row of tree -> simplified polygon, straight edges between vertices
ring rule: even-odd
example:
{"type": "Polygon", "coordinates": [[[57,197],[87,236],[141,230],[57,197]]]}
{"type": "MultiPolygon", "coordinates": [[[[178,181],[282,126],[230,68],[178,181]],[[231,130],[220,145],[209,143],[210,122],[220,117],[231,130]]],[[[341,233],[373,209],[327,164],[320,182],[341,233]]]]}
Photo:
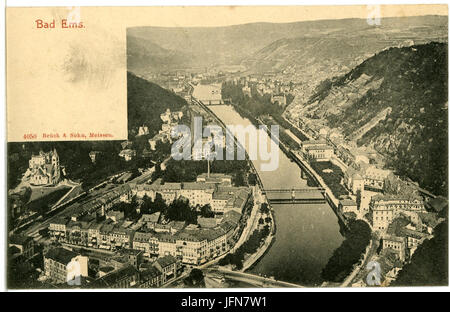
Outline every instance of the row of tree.
{"type": "Polygon", "coordinates": [[[209,204],[197,207],[192,207],[187,199],[180,198],[176,199],[169,204],[167,204],[159,193],[157,193],[154,200],[147,196],[143,196],[142,200],[137,200],[135,196],[130,203],[122,202],[118,203],[112,207],[112,210],[124,212],[124,218],[131,220],[137,220],[144,214],[152,214],[158,212],[162,214],[165,220],[172,221],[183,221],[189,224],[197,224],[197,217],[199,216],[209,218],[215,216],[209,204]]]}
{"type": "Polygon", "coordinates": [[[242,269],[244,260],[245,254],[254,254],[263,243],[265,239],[270,233],[270,227],[266,224],[262,229],[258,229],[253,232],[250,236],[247,241],[242,244],[234,253],[229,253],[223,258],[219,260],[218,265],[224,266],[230,264],[234,266],[238,270],[242,269]]]}
{"type": "Polygon", "coordinates": [[[335,282],[342,282],[346,276],[350,274],[354,266],[361,258],[371,239],[371,231],[369,225],[365,222],[361,220],[351,220],[348,224],[348,229],[345,235],[345,239],[342,243],[333,253],[327,264],[323,269],[320,276],[326,281],[335,282]]]}

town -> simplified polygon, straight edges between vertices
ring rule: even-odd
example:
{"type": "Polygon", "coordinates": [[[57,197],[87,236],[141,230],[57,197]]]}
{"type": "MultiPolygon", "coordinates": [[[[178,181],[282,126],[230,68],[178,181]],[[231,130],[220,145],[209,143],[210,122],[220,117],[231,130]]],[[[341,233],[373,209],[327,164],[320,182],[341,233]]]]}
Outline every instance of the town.
{"type": "MultiPolygon", "coordinates": [[[[126,181],[123,176],[116,181],[123,181],[118,185],[110,184],[91,192],[87,198],[76,200],[60,213],[49,219],[47,227],[35,233],[35,237],[18,234],[11,235],[9,246],[18,250],[14,255],[16,261],[27,263],[41,249],[44,265],[39,280],[54,285],[67,284],[70,270],[69,264],[75,261],[80,264],[77,287],[159,287],[170,284],[197,267],[204,267],[234,250],[252,214],[255,193],[262,193],[260,187],[233,186],[231,175],[220,173],[210,173],[208,160],[208,172],[197,175],[195,182],[163,182],[161,177],[143,179],[137,178],[126,181]],[[184,216],[180,222],[169,217],[167,211],[172,207],[180,212],[196,206],[194,216],[184,216]],[[45,241],[44,249],[36,247],[45,241]],[[35,242],[36,234],[40,243],[35,242]]],[[[343,155],[329,138],[322,136],[312,136],[300,128],[295,127],[296,131],[310,140],[303,141],[291,132],[290,136],[298,143],[292,149],[292,142],[282,144],[297,161],[309,163],[321,186],[330,188],[329,197],[342,221],[364,220],[373,231],[373,238],[377,243],[369,247],[365,261],[369,261],[368,255],[387,263],[386,280],[392,279],[423,241],[432,237],[434,228],[444,219],[437,217],[443,204],[441,199],[420,196],[424,193],[415,185],[403,181],[389,170],[381,169],[371,163],[368,157],[343,155]],[[327,185],[325,173],[333,170],[314,171],[315,165],[328,163],[342,169],[343,175],[339,185],[346,190],[345,195],[337,193],[334,185],[327,185]],[[381,245],[381,253],[368,252],[381,245]]],[[[58,153],[55,149],[47,153],[41,152],[30,159],[28,169],[23,179],[34,185],[56,185],[64,179],[58,153]]],[[[155,151],[157,144],[174,142],[170,131],[183,119],[183,111],[173,112],[168,109],[159,116],[163,122],[161,131],[148,140],[148,150],[155,151]]],[[[122,142],[122,150],[118,155],[128,162],[138,156],[130,141],[122,142]]],[[[189,103],[202,110],[203,103],[192,96],[189,103]]],[[[147,126],[138,128],[137,137],[148,134],[147,126]]],[[[98,152],[93,151],[88,155],[94,163],[99,156],[98,152]]]]}
{"type": "MultiPolygon", "coordinates": [[[[447,36],[427,30],[412,34],[412,29],[398,31],[396,25],[376,30],[388,35],[383,39],[367,30],[367,43],[360,44],[346,32],[323,36],[326,27],[308,37],[280,38],[236,61],[203,61],[199,67],[188,63],[179,65],[176,56],[161,67],[154,67],[148,54],[158,44],[145,42],[146,27],[127,29],[128,50],[128,138],[120,141],[46,142],[11,143],[8,158],[11,168],[8,178],[8,282],[11,288],[132,288],[329,287],[371,287],[441,285],[445,269],[439,250],[448,239],[448,192],[441,147],[449,134],[441,132],[447,122],[447,100],[442,97],[443,83],[428,78],[443,67],[447,56],[447,36]],[[374,280],[371,273],[374,266],[380,270],[374,280]],[[233,155],[222,158],[223,147],[233,155]],[[226,135],[218,135],[210,129],[225,131],[226,135]],[[426,282],[414,280],[419,275],[426,282]],[[189,153],[177,154],[180,148],[189,153]],[[235,134],[229,129],[241,129],[235,134]]],[[[148,28],[149,33],[167,32],[178,38],[170,29],[148,28]]],[[[90,136],[111,139],[108,134],[90,134],[90,136]]]]}

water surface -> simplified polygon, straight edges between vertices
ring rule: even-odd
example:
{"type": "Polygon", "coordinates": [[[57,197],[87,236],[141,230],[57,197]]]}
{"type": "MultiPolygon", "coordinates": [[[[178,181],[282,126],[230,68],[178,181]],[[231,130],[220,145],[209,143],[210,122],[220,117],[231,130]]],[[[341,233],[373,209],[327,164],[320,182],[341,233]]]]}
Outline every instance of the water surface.
{"type": "MultiPolygon", "coordinates": [[[[328,261],[333,252],[341,243],[343,238],[339,231],[338,220],[329,204],[280,204],[274,205],[276,228],[276,240],[268,251],[253,268],[250,272],[273,277],[277,279],[300,284],[306,286],[319,286],[322,282],[320,275],[321,271],[328,261]]],[[[301,178],[301,169],[280,150],[279,155],[279,163],[277,171],[260,171],[260,164],[264,162],[258,159],[252,160],[261,178],[265,189],[277,188],[306,187],[306,180],[301,178]]],[[[231,105],[208,106],[226,125],[236,125],[251,126],[251,122],[237,113],[231,105]]],[[[240,143],[248,148],[248,141],[240,143]]]]}

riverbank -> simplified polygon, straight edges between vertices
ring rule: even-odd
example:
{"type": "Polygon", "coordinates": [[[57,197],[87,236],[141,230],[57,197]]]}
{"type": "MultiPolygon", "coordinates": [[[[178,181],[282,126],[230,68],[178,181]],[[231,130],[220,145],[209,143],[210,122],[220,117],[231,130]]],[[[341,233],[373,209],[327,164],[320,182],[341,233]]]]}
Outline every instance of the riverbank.
{"type": "MultiPolygon", "coordinates": [[[[277,139],[281,149],[286,155],[288,157],[295,161],[299,166],[301,170],[307,173],[307,177],[313,180],[315,184],[324,188],[325,190],[325,196],[324,196],[326,200],[332,208],[341,223],[342,222],[346,227],[347,222],[344,216],[340,213],[338,209],[339,205],[339,201],[330,187],[326,184],[321,175],[317,173],[303,156],[298,151],[294,151],[284,143],[281,137],[277,139]]],[[[258,127],[265,124],[258,118],[250,117],[252,118],[247,118],[253,123],[255,127],[258,127]]],[[[240,107],[238,110],[237,108],[238,113],[241,112],[247,117],[250,114],[240,107]]],[[[272,136],[271,132],[269,128],[263,128],[267,133],[272,136]]],[[[237,105],[233,105],[234,108],[238,107],[237,105]]],[[[301,142],[300,138],[296,137],[300,140],[301,142]]]]}
{"type": "MultiPolygon", "coordinates": [[[[244,147],[246,158],[250,164],[253,174],[255,174],[257,182],[257,187],[255,187],[254,198],[258,197],[258,199],[254,205],[249,218],[249,231],[240,236],[245,238],[238,241],[232,249],[233,252],[237,250],[258,228],[257,217],[259,214],[257,210],[262,203],[268,204],[269,210],[270,223],[269,225],[270,231],[269,235],[265,238],[264,242],[258,250],[248,258],[244,260],[243,266],[240,271],[244,272],[250,268],[265,254],[272,244],[275,234],[275,221],[272,207],[271,207],[266,198],[262,195],[260,190],[264,188],[260,177],[253,163],[250,159],[244,147]],[[256,213],[252,221],[252,213],[256,213]],[[259,190],[259,194],[256,194],[256,190],[259,190]]],[[[227,132],[227,128],[224,122],[212,111],[205,105],[199,101],[193,100],[195,102],[214,118],[221,126],[227,132]]],[[[241,145],[237,138],[233,136],[235,143],[241,145]]]]}
{"type": "MultiPolygon", "coordinates": [[[[276,237],[268,235],[265,243],[261,243],[260,247],[254,252],[252,252],[253,256],[245,259],[246,272],[260,276],[272,276],[279,280],[283,280],[302,285],[320,286],[320,272],[327,263],[333,252],[342,242],[341,226],[330,204],[326,201],[322,204],[286,204],[271,206],[273,230],[276,234],[276,237]]],[[[276,171],[258,171],[258,176],[265,188],[302,188],[313,185],[305,180],[301,167],[294,159],[293,155],[289,155],[289,150],[284,150],[279,155],[278,165],[276,171]]],[[[231,105],[207,106],[222,122],[220,124],[238,125],[246,127],[255,125],[250,120],[244,117],[231,105]]],[[[253,168],[260,168],[264,161],[258,159],[252,160],[253,168]]],[[[255,131],[265,131],[257,126],[255,131]]],[[[242,144],[247,145],[243,140],[242,144]]],[[[283,144],[279,147],[283,149],[283,144]]]]}

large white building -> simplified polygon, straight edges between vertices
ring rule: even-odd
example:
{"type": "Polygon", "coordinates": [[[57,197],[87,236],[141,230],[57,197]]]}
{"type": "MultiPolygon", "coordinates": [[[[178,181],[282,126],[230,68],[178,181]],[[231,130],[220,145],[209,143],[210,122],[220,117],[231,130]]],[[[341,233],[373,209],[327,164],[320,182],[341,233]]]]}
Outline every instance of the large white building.
{"type": "MultiPolygon", "coordinates": [[[[133,248],[139,250],[143,250],[145,256],[165,256],[169,255],[175,257],[184,263],[198,265],[204,263],[221,255],[228,251],[229,245],[227,240],[228,236],[228,232],[218,225],[216,228],[187,228],[175,234],[144,232],[136,232],[133,239],[133,248]]],[[[232,232],[237,225],[237,223],[227,231],[232,232]]]]}
{"type": "Polygon", "coordinates": [[[326,141],[324,140],[309,140],[311,141],[306,141],[302,142],[302,152],[306,154],[309,158],[315,161],[330,161],[334,153],[334,151],[332,147],[328,145],[326,141]]]}
{"type": "Polygon", "coordinates": [[[346,185],[352,192],[354,195],[359,190],[365,189],[374,191],[379,192],[383,190],[385,185],[385,181],[392,172],[391,170],[380,169],[373,165],[366,165],[364,164],[360,170],[356,170],[350,166],[345,174],[344,181],[346,185]]]}
{"type": "Polygon", "coordinates": [[[413,195],[408,196],[390,195],[376,195],[372,197],[370,205],[370,210],[372,213],[372,221],[374,230],[383,231],[387,230],[390,223],[402,212],[406,214],[412,213],[426,212],[423,199],[419,196],[413,195]]]}
{"type": "Polygon", "coordinates": [[[33,155],[29,161],[29,167],[24,176],[25,180],[28,180],[31,184],[36,185],[47,185],[49,184],[54,185],[59,183],[61,179],[61,170],[58,153],[55,148],[51,151],[45,153],[41,150],[38,155],[33,155]]]}
{"type": "Polygon", "coordinates": [[[46,277],[54,284],[62,284],[72,280],[76,281],[77,278],[86,277],[88,276],[88,258],[80,255],[74,252],[58,246],[57,248],[51,249],[44,255],[44,272],[46,277]]]}

